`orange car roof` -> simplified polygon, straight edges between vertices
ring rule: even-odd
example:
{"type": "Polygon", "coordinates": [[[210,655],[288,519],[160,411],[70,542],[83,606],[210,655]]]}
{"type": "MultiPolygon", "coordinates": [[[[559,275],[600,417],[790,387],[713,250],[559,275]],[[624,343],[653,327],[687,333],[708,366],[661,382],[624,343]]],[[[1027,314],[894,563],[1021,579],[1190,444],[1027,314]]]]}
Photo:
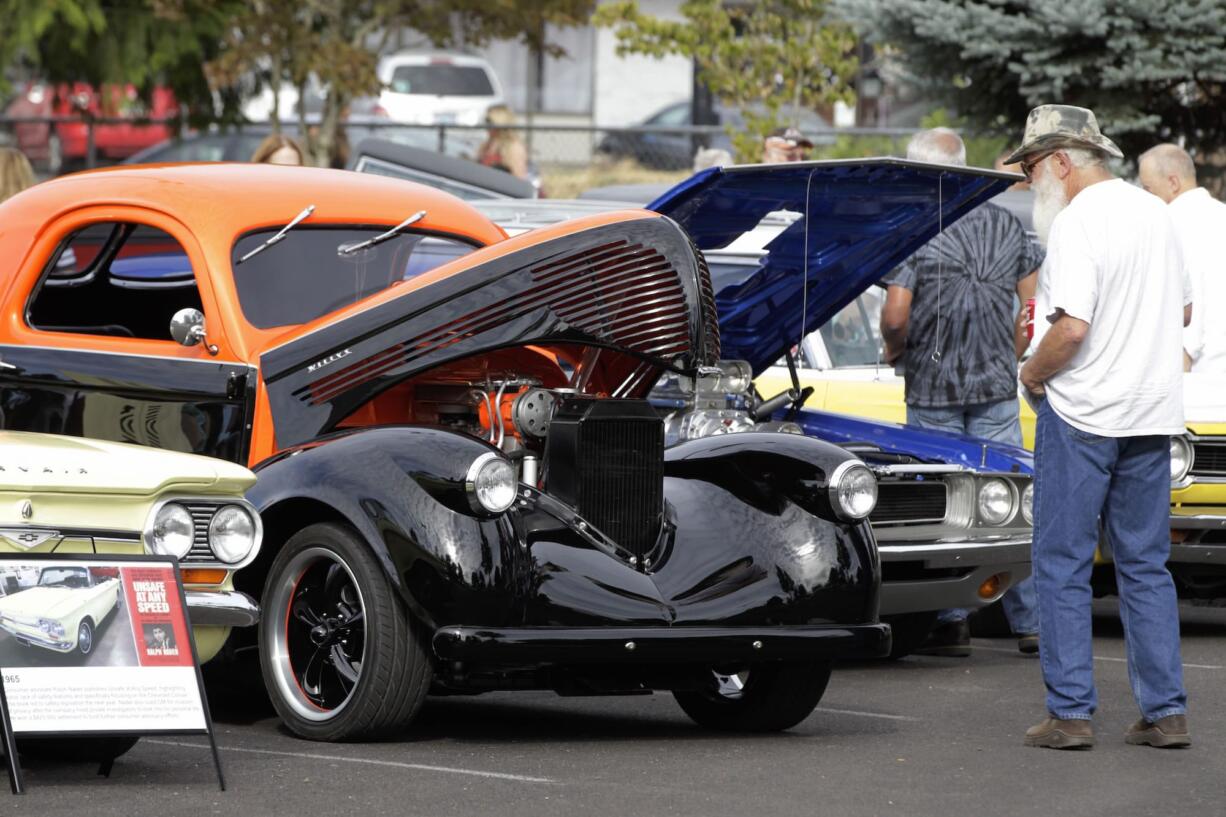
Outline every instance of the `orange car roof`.
{"type": "Polygon", "coordinates": [[[262,164],[199,163],[125,166],[72,174],[39,184],[0,205],[0,215],[19,207],[27,217],[36,212],[41,221],[79,207],[110,204],[136,206],[161,211],[189,226],[203,242],[222,241],[228,246],[238,234],[260,227],[285,224],[310,203],[317,206],[308,223],[347,223],[396,224],[421,209],[427,213],[413,228],[457,234],[487,245],[507,238],[505,232],[471,206],[451,195],[417,183],[350,171],[262,164]]]}

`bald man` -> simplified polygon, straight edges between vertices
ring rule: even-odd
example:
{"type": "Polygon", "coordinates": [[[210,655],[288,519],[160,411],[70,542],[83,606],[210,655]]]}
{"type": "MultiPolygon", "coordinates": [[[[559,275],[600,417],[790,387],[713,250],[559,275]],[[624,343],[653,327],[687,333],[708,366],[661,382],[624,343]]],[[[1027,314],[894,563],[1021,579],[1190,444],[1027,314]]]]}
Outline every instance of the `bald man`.
{"type": "Polygon", "coordinates": [[[1220,313],[1226,306],[1226,205],[1212,197],[1206,189],[1197,185],[1195,165],[1185,150],[1174,144],[1160,144],[1141,155],[1139,166],[1139,179],[1144,189],[1167,202],[1181,246],[1192,291],[1192,317],[1184,333],[1185,370],[1226,375],[1226,317],[1220,313]]]}

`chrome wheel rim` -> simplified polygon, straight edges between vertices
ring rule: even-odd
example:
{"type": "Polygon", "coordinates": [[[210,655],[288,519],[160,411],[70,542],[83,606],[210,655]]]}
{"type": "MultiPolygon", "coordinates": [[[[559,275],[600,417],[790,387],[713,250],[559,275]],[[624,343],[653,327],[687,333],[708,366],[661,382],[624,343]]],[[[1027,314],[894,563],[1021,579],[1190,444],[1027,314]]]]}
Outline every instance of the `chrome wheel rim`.
{"type": "Polygon", "coordinates": [[[78,648],[82,654],[89,654],[92,649],[92,632],[87,622],[82,621],[79,626],[78,635],[78,648]]]}
{"type": "Polygon", "coordinates": [[[319,722],[336,717],[350,702],[359,682],[366,649],[365,604],[356,579],[347,564],[333,551],[314,546],[298,554],[292,559],[270,592],[266,609],[271,629],[270,657],[274,680],[281,698],[303,719],[319,722]]]}

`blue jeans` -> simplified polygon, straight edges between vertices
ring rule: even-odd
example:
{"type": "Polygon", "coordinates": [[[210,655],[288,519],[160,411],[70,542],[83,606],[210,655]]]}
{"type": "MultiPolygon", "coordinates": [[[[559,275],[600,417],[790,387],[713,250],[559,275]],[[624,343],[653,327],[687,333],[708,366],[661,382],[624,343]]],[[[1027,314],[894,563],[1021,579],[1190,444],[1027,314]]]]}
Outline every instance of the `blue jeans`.
{"type": "Polygon", "coordinates": [[[1183,686],[1176,591],[1165,562],[1169,556],[1169,438],[1165,436],[1104,437],[1078,430],[1064,421],[1045,400],[1039,409],[1036,434],[1035,533],[1033,554],[1042,632],[1040,655],[1050,715],[1064,719],[1090,719],[1097,705],[1092,669],[1091,573],[1101,518],[1113,555],[1120,596],[1120,611],[1125,633],[1127,664],[1133,694],[1145,720],[1186,713],[1186,694],[1183,686]]]}
{"type": "MultiPolygon", "coordinates": [[[[951,431],[1020,447],[1023,443],[1019,420],[1019,404],[1016,398],[996,402],[939,408],[907,406],[907,423],[917,427],[951,431]]],[[[1040,624],[1033,580],[1030,576],[1008,590],[1000,600],[1012,631],[1018,634],[1038,633],[1040,624]]],[[[969,611],[962,609],[947,609],[940,612],[937,619],[942,622],[966,620],[969,611]]]]}

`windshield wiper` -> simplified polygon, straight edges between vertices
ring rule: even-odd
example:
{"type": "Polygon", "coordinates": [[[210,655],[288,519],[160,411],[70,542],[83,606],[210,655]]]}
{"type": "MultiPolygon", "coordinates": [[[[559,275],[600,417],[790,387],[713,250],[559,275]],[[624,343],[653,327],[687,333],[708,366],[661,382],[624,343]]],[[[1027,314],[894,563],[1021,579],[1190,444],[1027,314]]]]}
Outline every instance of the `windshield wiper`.
{"type": "Polygon", "coordinates": [[[277,233],[241,257],[235,262],[235,266],[241,264],[284,239],[289,231],[311,215],[315,209],[315,205],[311,204],[305,208],[277,233]]]}
{"type": "Polygon", "coordinates": [[[364,241],[338,246],[337,251],[338,256],[346,256],[377,245],[397,236],[406,228],[420,220],[426,216],[426,211],[422,210],[415,213],[394,227],[382,233],[364,241]]]}

